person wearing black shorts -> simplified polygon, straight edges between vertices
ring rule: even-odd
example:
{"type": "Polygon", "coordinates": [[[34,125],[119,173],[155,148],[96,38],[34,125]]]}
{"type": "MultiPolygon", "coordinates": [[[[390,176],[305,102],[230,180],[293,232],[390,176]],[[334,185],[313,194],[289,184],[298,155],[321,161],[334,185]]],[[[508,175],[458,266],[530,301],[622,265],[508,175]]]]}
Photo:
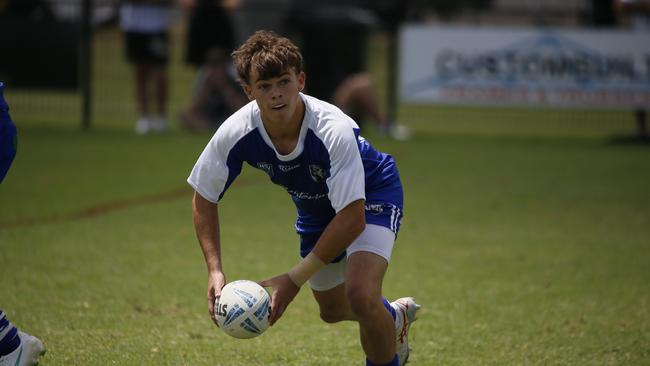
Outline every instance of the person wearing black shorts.
{"type": "Polygon", "coordinates": [[[133,65],[134,71],[135,92],[139,116],[135,128],[137,134],[145,134],[153,132],[164,132],[167,128],[165,117],[167,106],[168,93],[167,66],[169,58],[169,37],[168,30],[171,18],[171,4],[170,0],[144,1],[129,0],[123,3],[120,10],[120,25],[124,34],[126,59],[133,65]]]}

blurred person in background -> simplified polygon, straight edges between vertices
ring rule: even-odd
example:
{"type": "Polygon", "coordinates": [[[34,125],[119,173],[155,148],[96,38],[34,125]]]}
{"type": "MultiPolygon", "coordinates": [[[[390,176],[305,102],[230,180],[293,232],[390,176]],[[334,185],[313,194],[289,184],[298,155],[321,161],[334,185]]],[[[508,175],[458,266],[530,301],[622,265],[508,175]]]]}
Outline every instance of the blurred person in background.
{"type": "Polygon", "coordinates": [[[188,24],[186,34],[186,44],[185,61],[190,65],[196,68],[203,66],[207,59],[209,51],[215,48],[221,50],[227,55],[235,48],[235,32],[232,19],[232,12],[239,6],[240,0],[181,0],[182,7],[189,13],[188,18],[188,24]]]}
{"type": "Polygon", "coordinates": [[[305,68],[310,77],[305,87],[309,94],[335,104],[361,124],[367,118],[373,122],[381,135],[401,140],[408,139],[410,134],[407,128],[389,119],[381,106],[377,89],[371,76],[367,69],[367,45],[370,32],[380,26],[380,5],[386,5],[387,1],[347,0],[294,0],[290,9],[287,20],[289,27],[296,31],[300,41],[305,61],[305,68]]]}
{"type": "Polygon", "coordinates": [[[237,82],[232,65],[228,56],[235,46],[235,31],[232,18],[232,13],[240,4],[240,0],[181,0],[182,7],[189,13],[188,18],[185,59],[186,63],[197,69],[197,75],[194,84],[194,92],[189,107],[180,114],[180,122],[183,127],[194,132],[213,131],[222,123],[225,118],[245,104],[247,100],[237,82]]]}
{"type": "Polygon", "coordinates": [[[230,58],[220,48],[214,48],[208,51],[205,64],[199,69],[194,88],[194,93],[188,108],[180,113],[180,122],[183,127],[194,132],[214,132],[226,118],[246,104],[248,100],[232,73],[230,58]]]}
{"type": "MultiPolygon", "coordinates": [[[[614,0],[614,6],[620,16],[631,15],[631,24],[633,29],[638,32],[644,32],[650,34],[650,0],[614,0]]],[[[642,106],[634,110],[637,127],[637,133],[636,138],[646,141],[650,139],[647,128],[647,110],[642,106]]]]}
{"type": "Polygon", "coordinates": [[[628,14],[632,16],[632,26],[634,30],[650,32],[650,0],[614,0],[614,5],[621,15],[625,15],[628,14]]]}
{"type": "MultiPolygon", "coordinates": [[[[21,331],[8,320],[4,312],[0,308],[0,366],[29,366],[37,364],[38,358],[46,352],[43,344],[39,339],[21,331]]],[[[0,184],[8,172],[16,154],[17,144],[17,135],[16,128],[9,114],[9,107],[4,98],[4,84],[0,81],[0,184]]]]}
{"type": "Polygon", "coordinates": [[[124,34],[126,58],[133,66],[136,101],[139,115],[135,128],[137,134],[159,133],[165,131],[167,127],[166,118],[168,95],[168,83],[167,68],[169,57],[169,29],[171,22],[171,12],[172,0],[127,0],[122,3],[120,10],[120,26],[124,34]]]}

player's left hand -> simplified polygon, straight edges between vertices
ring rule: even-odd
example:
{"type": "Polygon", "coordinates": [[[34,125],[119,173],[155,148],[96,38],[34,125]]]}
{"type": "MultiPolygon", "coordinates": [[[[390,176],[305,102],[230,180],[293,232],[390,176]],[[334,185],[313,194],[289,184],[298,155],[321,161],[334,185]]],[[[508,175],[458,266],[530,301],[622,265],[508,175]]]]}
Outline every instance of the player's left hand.
{"type": "Polygon", "coordinates": [[[290,303],[298,293],[300,289],[291,279],[287,273],[262,281],[259,284],[264,287],[272,287],[271,302],[271,311],[269,319],[270,325],[273,325],[282,315],[290,303]]]}

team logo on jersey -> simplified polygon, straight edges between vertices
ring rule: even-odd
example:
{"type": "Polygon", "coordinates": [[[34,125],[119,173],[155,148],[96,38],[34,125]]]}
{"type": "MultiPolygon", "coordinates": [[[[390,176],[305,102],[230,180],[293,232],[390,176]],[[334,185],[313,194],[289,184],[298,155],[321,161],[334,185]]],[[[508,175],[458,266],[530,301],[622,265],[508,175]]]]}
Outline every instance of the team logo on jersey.
{"type": "Polygon", "coordinates": [[[258,162],[256,165],[258,166],[256,167],[266,172],[269,176],[269,177],[273,177],[274,175],[273,169],[273,165],[269,163],[263,162],[258,162]]]}
{"type": "Polygon", "coordinates": [[[324,168],[319,165],[309,165],[309,169],[311,177],[315,182],[319,183],[325,180],[325,172],[324,168]]]}
{"type": "Polygon", "coordinates": [[[292,165],[278,165],[278,168],[283,172],[288,172],[297,168],[300,167],[300,164],[296,164],[292,165]]]}

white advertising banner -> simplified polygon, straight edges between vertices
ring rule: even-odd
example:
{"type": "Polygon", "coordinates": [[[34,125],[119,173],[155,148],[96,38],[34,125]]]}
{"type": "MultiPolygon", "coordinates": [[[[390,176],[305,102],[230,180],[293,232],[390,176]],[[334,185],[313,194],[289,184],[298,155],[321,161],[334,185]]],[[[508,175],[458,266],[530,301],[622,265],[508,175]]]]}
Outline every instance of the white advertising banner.
{"type": "Polygon", "coordinates": [[[569,107],[628,108],[650,107],[650,32],[607,30],[513,28],[445,27],[407,25],[401,29],[400,40],[399,94],[402,102],[474,105],[515,105],[569,107]]]}

